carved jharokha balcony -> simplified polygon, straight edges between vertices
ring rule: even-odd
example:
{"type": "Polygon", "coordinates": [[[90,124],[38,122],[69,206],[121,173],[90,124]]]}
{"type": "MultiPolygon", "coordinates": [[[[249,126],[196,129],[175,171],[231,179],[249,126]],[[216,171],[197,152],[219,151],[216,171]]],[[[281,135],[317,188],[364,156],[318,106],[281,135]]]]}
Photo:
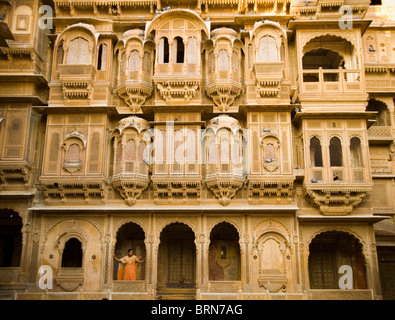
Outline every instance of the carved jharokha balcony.
{"type": "Polygon", "coordinates": [[[303,76],[299,78],[300,87],[299,88],[299,93],[308,95],[315,94],[322,96],[326,96],[336,94],[360,94],[365,92],[363,84],[361,80],[361,73],[359,69],[352,70],[348,70],[340,68],[338,69],[324,69],[321,68],[317,69],[306,69],[301,72],[303,76]]]}
{"type": "Polygon", "coordinates": [[[113,177],[111,181],[114,188],[119,191],[121,195],[125,200],[126,204],[130,206],[135,204],[137,199],[141,196],[142,192],[147,188],[150,182],[149,173],[149,167],[145,162],[141,161],[125,161],[125,167],[122,172],[116,173],[113,177]]]}
{"type": "Polygon", "coordinates": [[[242,86],[239,73],[235,73],[229,70],[220,70],[222,71],[215,72],[208,75],[208,81],[206,85],[206,91],[209,96],[212,97],[214,102],[222,112],[226,112],[237,96],[239,96],[242,90],[242,86]]]}
{"type": "Polygon", "coordinates": [[[152,79],[150,74],[141,70],[139,71],[130,71],[130,79],[128,79],[125,72],[124,77],[121,77],[119,85],[117,88],[118,94],[124,99],[126,103],[129,107],[132,112],[137,112],[141,106],[151,94],[153,90],[152,79]]]}
{"type": "Polygon", "coordinates": [[[366,169],[362,168],[331,167],[330,169],[318,168],[309,168],[303,188],[304,195],[309,197],[320,210],[322,214],[330,216],[333,215],[349,215],[355,207],[360,204],[365,197],[370,193],[373,187],[370,176],[368,176],[366,169]]]}
{"type": "Polygon", "coordinates": [[[92,65],[78,65],[64,64],[59,66],[60,80],[62,84],[63,88],[63,94],[65,100],[73,100],[90,99],[95,78],[96,72],[96,68],[92,65]]]}

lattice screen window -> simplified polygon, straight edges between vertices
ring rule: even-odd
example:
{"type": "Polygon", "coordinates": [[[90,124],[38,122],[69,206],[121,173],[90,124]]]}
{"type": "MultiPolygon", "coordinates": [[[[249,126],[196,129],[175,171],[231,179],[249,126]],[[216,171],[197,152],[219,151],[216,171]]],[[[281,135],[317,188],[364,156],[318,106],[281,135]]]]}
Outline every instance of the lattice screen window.
{"type": "Polygon", "coordinates": [[[259,40],[258,59],[259,62],[277,62],[278,60],[278,49],[276,44],[276,40],[272,37],[267,35],[265,36],[264,36],[259,40]]]}
{"type": "Polygon", "coordinates": [[[221,49],[218,54],[217,62],[217,66],[218,70],[229,70],[229,57],[228,53],[225,49],[221,49]]]}
{"type": "Polygon", "coordinates": [[[187,48],[187,63],[190,64],[195,64],[197,63],[198,51],[197,39],[195,37],[191,37],[188,39],[187,48]]]}
{"type": "Polygon", "coordinates": [[[351,162],[351,166],[355,168],[358,167],[363,167],[363,159],[361,143],[360,139],[356,137],[352,137],[350,141],[350,150],[351,162]]]}
{"type": "Polygon", "coordinates": [[[70,41],[68,50],[67,55],[67,64],[89,64],[90,62],[90,58],[89,41],[81,37],[78,37],[70,41]]]}

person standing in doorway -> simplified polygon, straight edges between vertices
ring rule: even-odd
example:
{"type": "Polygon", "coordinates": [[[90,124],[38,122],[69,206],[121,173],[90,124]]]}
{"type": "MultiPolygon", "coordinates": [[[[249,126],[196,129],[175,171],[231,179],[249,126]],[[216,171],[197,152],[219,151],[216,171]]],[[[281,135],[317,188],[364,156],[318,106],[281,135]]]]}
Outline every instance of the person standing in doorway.
{"type": "Polygon", "coordinates": [[[144,260],[140,260],[134,253],[133,249],[129,249],[128,254],[120,259],[116,257],[115,258],[115,254],[113,254],[114,259],[120,263],[124,264],[123,265],[118,271],[117,278],[119,280],[137,280],[137,263],[142,263],[146,261],[144,260]]]}

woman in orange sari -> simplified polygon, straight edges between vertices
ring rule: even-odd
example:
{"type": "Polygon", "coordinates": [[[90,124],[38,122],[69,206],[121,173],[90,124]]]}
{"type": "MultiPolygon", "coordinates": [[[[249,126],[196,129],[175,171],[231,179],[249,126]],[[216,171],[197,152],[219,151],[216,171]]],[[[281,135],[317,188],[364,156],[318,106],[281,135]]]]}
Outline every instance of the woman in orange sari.
{"type": "Polygon", "coordinates": [[[146,260],[139,260],[139,258],[135,255],[134,254],[133,249],[129,249],[128,252],[127,256],[125,256],[120,259],[119,259],[113,255],[114,259],[120,263],[124,264],[124,266],[118,270],[117,279],[120,280],[137,280],[137,263],[142,263],[146,260]]]}

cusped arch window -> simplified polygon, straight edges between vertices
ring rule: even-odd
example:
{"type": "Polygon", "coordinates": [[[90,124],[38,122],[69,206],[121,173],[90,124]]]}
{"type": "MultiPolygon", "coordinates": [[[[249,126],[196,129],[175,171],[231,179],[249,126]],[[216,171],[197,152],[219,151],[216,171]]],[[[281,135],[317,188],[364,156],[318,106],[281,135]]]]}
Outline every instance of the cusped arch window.
{"type": "Polygon", "coordinates": [[[184,63],[185,52],[185,48],[183,40],[181,37],[178,37],[174,38],[172,46],[172,57],[173,63],[184,63]]]}
{"type": "Polygon", "coordinates": [[[74,131],[66,136],[62,143],[62,147],[64,151],[63,168],[66,171],[70,173],[75,173],[80,170],[82,170],[83,154],[84,149],[85,151],[86,144],[86,140],[80,132],[74,131]]]}
{"type": "Polygon", "coordinates": [[[107,68],[107,45],[105,44],[100,44],[98,51],[98,57],[97,66],[97,70],[106,70],[107,68]]]}
{"type": "Polygon", "coordinates": [[[357,137],[352,137],[350,140],[350,149],[351,163],[351,167],[356,168],[364,167],[363,166],[363,157],[361,144],[361,140],[357,137]]]}
{"type": "Polygon", "coordinates": [[[311,167],[322,167],[323,165],[322,154],[322,150],[320,140],[316,137],[312,137],[310,140],[310,161],[311,167]]]}
{"type": "Polygon", "coordinates": [[[70,238],[65,244],[65,246],[62,255],[62,260],[61,267],[72,268],[81,268],[82,266],[83,254],[82,245],[80,241],[78,239],[74,238],[70,238]]]}
{"type": "Polygon", "coordinates": [[[159,41],[158,59],[158,63],[161,64],[165,63],[169,63],[169,43],[167,38],[166,37],[162,37],[159,41]]]}
{"type": "Polygon", "coordinates": [[[229,70],[229,56],[227,50],[223,49],[221,49],[218,53],[217,62],[217,66],[218,70],[229,70]]]}
{"type": "Polygon", "coordinates": [[[335,136],[330,139],[329,151],[330,155],[330,166],[333,167],[342,167],[343,165],[342,147],[341,140],[337,137],[335,136]]]}

